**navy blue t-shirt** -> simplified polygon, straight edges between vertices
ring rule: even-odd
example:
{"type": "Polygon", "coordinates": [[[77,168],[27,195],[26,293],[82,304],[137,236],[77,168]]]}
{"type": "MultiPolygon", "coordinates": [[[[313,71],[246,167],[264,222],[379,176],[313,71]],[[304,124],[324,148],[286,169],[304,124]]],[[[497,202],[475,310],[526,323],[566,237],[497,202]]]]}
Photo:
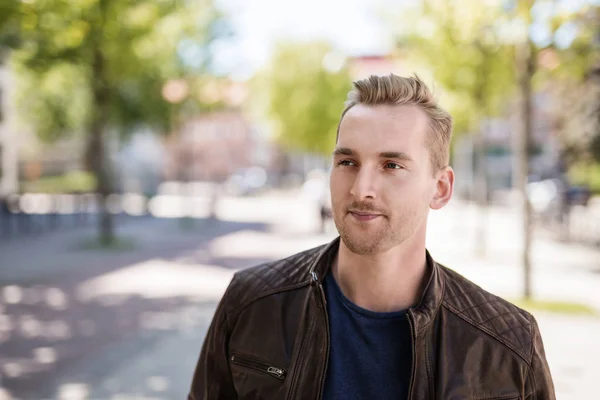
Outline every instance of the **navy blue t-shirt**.
{"type": "Polygon", "coordinates": [[[330,331],[330,350],[323,397],[326,400],[342,399],[347,400],[361,399],[396,400],[407,398],[412,366],[412,344],[409,323],[405,311],[386,313],[373,312],[355,305],[345,297],[331,273],[325,277],[323,286],[326,294],[330,331]]]}

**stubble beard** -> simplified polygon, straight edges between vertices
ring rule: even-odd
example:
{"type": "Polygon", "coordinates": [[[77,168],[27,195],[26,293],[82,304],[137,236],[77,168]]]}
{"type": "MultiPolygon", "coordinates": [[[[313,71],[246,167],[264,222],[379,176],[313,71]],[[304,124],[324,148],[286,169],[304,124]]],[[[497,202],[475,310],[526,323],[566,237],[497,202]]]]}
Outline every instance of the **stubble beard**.
{"type": "Polygon", "coordinates": [[[355,254],[364,255],[372,255],[384,252],[401,243],[406,239],[406,235],[401,227],[394,228],[386,216],[377,217],[383,219],[383,221],[378,221],[379,225],[376,231],[372,229],[361,231],[359,227],[350,226],[351,222],[346,220],[353,217],[348,214],[344,214],[341,219],[334,218],[334,222],[342,240],[346,247],[355,254]]]}

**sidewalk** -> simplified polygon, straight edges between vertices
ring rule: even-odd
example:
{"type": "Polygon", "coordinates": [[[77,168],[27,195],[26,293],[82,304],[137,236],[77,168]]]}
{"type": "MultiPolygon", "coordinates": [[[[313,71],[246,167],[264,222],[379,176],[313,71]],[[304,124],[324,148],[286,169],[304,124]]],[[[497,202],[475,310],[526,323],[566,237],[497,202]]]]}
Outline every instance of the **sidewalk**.
{"type": "Polygon", "coordinates": [[[190,229],[182,229],[178,219],[161,219],[146,217],[116,227],[116,236],[124,242],[125,249],[90,249],[89,244],[94,242],[97,236],[97,231],[95,226],[26,238],[0,244],[0,285],[30,285],[38,283],[59,282],[85,276],[91,276],[140,261],[157,257],[170,258],[201,245],[209,239],[238,230],[249,229],[262,230],[267,228],[265,224],[250,222],[216,221],[204,219],[195,219],[190,229]]]}
{"type": "Polygon", "coordinates": [[[94,229],[32,238],[0,247],[0,385],[22,399],[60,398],[59,392],[43,393],[44,385],[55,383],[56,373],[73,367],[75,371],[88,371],[87,381],[91,383],[146,351],[160,337],[159,333],[165,329],[164,316],[174,315],[193,304],[209,303],[213,307],[232,275],[233,269],[251,266],[256,260],[222,260],[214,257],[206,250],[210,240],[241,230],[265,230],[265,224],[246,222],[196,220],[192,229],[182,231],[177,220],[160,220],[148,218],[120,227],[120,236],[135,239],[133,248],[122,250],[84,250],[77,248],[83,240],[94,238],[94,229]],[[102,359],[110,354],[115,364],[110,369],[102,359]],[[230,271],[220,265],[229,265],[230,271]]]}

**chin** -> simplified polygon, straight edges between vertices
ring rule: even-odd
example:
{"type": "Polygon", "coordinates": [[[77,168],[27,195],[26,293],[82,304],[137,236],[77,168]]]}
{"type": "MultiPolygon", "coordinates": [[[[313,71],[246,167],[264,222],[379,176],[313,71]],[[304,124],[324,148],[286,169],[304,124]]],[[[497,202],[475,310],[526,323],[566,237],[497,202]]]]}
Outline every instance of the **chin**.
{"type": "Polygon", "coordinates": [[[370,230],[367,232],[362,228],[355,226],[346,224],[342,224],[338,229],[341,239],[346,247],[355,254],[364,255],[373,255],[386,252],[410,239],[408,232],[403,232],[391,231],[387,229],[370,230]]]}
{"type": "Polygon", "coordinates": [[[352,234],[346,231],[342,231],[340,235],[343,242],[346,247],[352,252],[356,254],[363,255],[372,255],[380,253],[385,251],[385,241],[380,239],[374,239],[372,234],[368,236],[370,240],[364,240],[366,239],[364,234],[352,234]]]}

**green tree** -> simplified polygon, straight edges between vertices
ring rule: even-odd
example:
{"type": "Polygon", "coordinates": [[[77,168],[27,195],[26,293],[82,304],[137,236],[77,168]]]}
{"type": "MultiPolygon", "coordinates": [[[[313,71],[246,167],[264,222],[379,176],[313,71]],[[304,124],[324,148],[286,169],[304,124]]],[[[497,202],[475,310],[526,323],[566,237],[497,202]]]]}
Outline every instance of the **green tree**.
{"type": "Polygon", "coordinates": [[[515,149],[517,163],[515,172],[517,187],[520,191],[522,206],[523,249],[521,254],[524,278],[524,297],[527,301],[532,297],[531,278],[532,270],[530,256],[533,228],[532,205],[527,192],[527,185],[530,172],[530,148],[533,126],[533,107],[532,100],[534,75],[536,71],[537,50],[531,39],[530,33],[532,0],[527,0],[519,3],[516,9],[516,17],[524,23],[525,29],[517,50],[515,60],[515,66],[518,71],[519,114],[520,126],[519,125],[515,149]]]}
{"type": "Polygon", "coordinates": [[[508,20],[499,3],[495,4],[485,3],[473,0],[427,0],[416,6],[405,10],[400,16],[402,29],[397,33],[397,48],[399,53],[408,55],[407,58],[419,60],[425,68],[430,70],[436,82],[440,84],[448,98],[446,106],[454,117],[454,130],[457,135],[480,132],[482,119],[502,113],[504,103],[513,88],[515,74],[512,62],[514,52],[511,37],[506,35],[506,25],[508,20]]]}
{"type": "Polygon", "coordinates": [[[600,162],[600,6],[589,3],[569,12],[556,10],[544,23],[551,27],[553,36],[539,51],[538,61],[539,67],[536,79],[548,86],[555,99],[555,114],[565,162],[570,166],[581,167],[585,164],[600,162]]]}
{"type": "MultiPolygon", "coordinates": [[[[164,131],[171,125],[175,106],[166,102],[161,93],[164,84],[168,79],[186,77],[190,72],[189,60],[181,57],[181,45],[186,43],[201,49],[193,64],[191,73],[198,74],[205,69],[208,61],[206,53],[207,45],[214,37],[215,22],[220,18],[210,0],[191,3],[184,0],[33,0],[19,3],[19,49],[12,54],[13,66],[18,75],[21,91],[19,102],[22,118],[32,124],[43,139],[52,140],[73,132],[82,132],[86,138],[86,164],[96,177],[101,213],[99,232],[101,241],[106,244],[114,239],[112,217],[107,209],[107,197],[112,192],[111,174],[106,145],[106,137],[110,130],[126,133],[135,126],[143,123],[164,131]]],[[[179,107],[189,106],[192,97],[179,107]]]]}
{"type": "MultiPolygon", "coordinates": [[[[17,47],[19,43],[19,0],[5,0],[0,5],[0,67],[2,67],[5,63],[11,48],[17,47]]],[[[0,111],[0,123],[4,117],[2,108],[0,111]]],[[[3,98],[2,88],[0,88],[0,99],[3,98]]]]}
{"type": "Polygon", "coordinates": [[[480,207],[481,215],[478,231],[476,248],[479,255],[483,255],[486,247],[486,235],[488,190],[486,166],[485,120],[499,114],[502,110],[502,105],[514,86],[513,48],[506,34],[507,19],[499,2],[493,4],[472,0],[427,0],[401,14],[403,31],[398,34],[398,49],[421,61],[432,73],[434,78],[441,86],[448,98],[447,107],[454,119],[454,131],[456,135],[470,133],[474,135],[474,152],[476,157],[475,184],[475,196],[480,207]]]}
{"type": "Polygon", "coordinates": [[[20,19],[19,8],[20,1],[16,0],[4,0],[0,5],[0,66],[4,61],[8,53],[9,49],[17,47],[19,43],[19,23],[20,19]]]}
{"type": "Polygon", "coordinates": [[[267,69],[258,74],[253,83],[254,87],[266,93],[266,111],[268,116],[273,121],[277,137],[281,144],[290,149],[294,149],[326,155],[331,153],[335,141],[337,125],[351,84],[351,79],[343,58],[340,54],[336,53],[330,45],[320,42],[308,43],[281,43],[277,46],[271,63],[267,69]]]}
{"type": "MultiPolygon", "coordinates": [[[[515,65],[518,72],[519,114],[520,125],[515,148],[517,167],[515,171],[517,186],[521,190],[523,223],[523,243],[522,260],[524,275],[524,296],[527,300],[532,297],[532,269],[530,257],[530,250],[533,232],[532,206],[527,191],[527,183],[530,172],[530,161],[533,126],[533,95],[537,89],[551,89],[547,92],[555,95],[561,105],[557,125],[565,125],[563,121],[577,118],[577,113],[570,103],[568,93],[580,94],[586,91],[593,92],[588,88],[581,91],[581,85],[591,86],[594,79],[594,70],[598,68],[597,41],[599,32],[598,25],[599,17],[598,8],[591,5],[581,5],[577,10],[566,12],[558,6],[557,2],[527,0],[512,3],[514,21],[520,23],[524,28],[517,46],[515,65]],[[545,31],[545,35],[538,34],[545,31]]],[[[586,129],[578,129],[577,137],[587,136],[586,153],[590,152],[592,135],[580,134],[586,129]]],[[[588,96],[581,96],[573,102],[579,106],[593,100],[588,96]]],[[[563,137],[563,146],[567,143],[563,137]]]]}

